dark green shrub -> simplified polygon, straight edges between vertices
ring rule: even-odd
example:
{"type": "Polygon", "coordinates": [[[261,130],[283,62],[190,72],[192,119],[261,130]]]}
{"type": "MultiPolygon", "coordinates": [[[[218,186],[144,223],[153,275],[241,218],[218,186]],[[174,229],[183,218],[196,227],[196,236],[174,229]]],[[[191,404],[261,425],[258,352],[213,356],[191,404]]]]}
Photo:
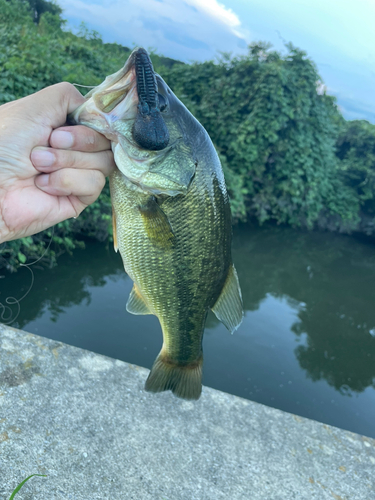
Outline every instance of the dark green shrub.
{"type": "Polygon", "coordinates": [[[352,121],[343,121],[336,144],[337,148],[336,154],[339,159],[339,167],[342,178],[345,184],[354,190],[356,197],[359,202],[361,211],[361,221],[360,226],[361,230],[368,234],[375,234],[375,126],[364,120],[356,120],[352,121]]]}
{"type": "MultiPolygon", "coordinates": [[[[248,55],[241,57],[223,56],[216,61],[186,64],[152,53],[155,68],[208,131],[221,159],[229,190],[234,220],[256,219],[260,223],[271,221],[281,224],[345,231],[357,230],[375,235],[375,126],[363,121],[346,122],[338,111],[334,98],[326,94],[316,67],[303,51],[287,44],[285,55],[273,50],[266,44],[258,43],[250,46],[248,55]]],[[[116,71],[124,64],[131,50],[118,44],[105,44],[97,32],[88,30],[83,24],[77,34],[65,30],[60,7],[45,0],[0,0],[0,104],[25,96],[47,86],[64,80],[89,86],[101,83],[105,76],[116,71]]],[[[6,243],[0,247],[0,267],[5,266],[13,271],[19,263],[40,257],[52,236],[52,244],[45,258],[52,265],[58,254],[82,244],[86,236],[104,240],[111,235],[111,203],[107,186],[97,201],[83,212],[78,219],[66,221],[43,233],[21,240],[6,243]]]]}

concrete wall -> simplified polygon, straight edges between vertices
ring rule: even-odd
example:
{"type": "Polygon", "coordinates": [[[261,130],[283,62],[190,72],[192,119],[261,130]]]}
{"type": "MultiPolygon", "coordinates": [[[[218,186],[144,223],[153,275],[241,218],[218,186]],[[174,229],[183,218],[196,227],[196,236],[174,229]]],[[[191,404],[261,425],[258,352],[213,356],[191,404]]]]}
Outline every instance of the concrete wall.
{"type": "Polygon", "coordinates": [[[47,478],[33,477],[16,496],[16,500],[124,500],[293,500],[375,500],[375,440],[290,414],[205,387],[199,402],[182,401],[167,393],[157,395],[144,393],[143,386],[149,370],[0,325],[0,500],[8,500],[12,491],[21,480],[34,473],[47,474],[47,478]]]}

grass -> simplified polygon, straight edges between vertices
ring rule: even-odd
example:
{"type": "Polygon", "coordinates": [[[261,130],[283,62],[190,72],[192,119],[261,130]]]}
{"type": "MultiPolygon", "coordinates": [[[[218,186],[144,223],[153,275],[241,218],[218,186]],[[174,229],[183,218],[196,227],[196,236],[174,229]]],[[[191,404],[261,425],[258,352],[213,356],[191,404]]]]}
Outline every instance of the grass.
{"type": "Polygon", "coordinates": [[[10,499],[8,500],[13,500],[15,496],[26,482],[31,478],[35,476],[46,477],[48,477],[45,475],[37,474],[33,474],[28,477],[19,484],[12,493],[10,499]]]}

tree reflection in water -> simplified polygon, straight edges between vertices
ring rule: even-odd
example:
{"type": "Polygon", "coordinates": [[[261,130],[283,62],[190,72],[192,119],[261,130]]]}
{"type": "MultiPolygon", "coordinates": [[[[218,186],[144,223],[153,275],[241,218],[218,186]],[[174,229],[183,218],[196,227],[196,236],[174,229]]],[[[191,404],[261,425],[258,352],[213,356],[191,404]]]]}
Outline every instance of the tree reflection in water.
{"type": "MultiPolygon", "coordinates": [[[[91,299],[90,287],[101,287],[105,285],[108,275],[113,279],[124,274],[121,258],[103,244],[89,242],[85,250],[76,250],[73,255],[66,254],[59,259],[57,266],[51,269],[44,269],[37,265],[31,267],[34,277],[34,283],[29,293],[20,303],[20,314],[12,326],[22,329],[26,324],[38,318],[47,310],[50,314],[50,319],[56,322],[60,314],[73,305],[89,304],[91,299]]],[[[20,298],[26,293],[30,286],[32,279],[29,269],[21,268],[16,274],[1,273],[0,303],[5,304],[8,297],[20,298]]],[[[14,316],[17,312],[17,305],[10,307],[11,311],[6,313],[14,316]]]]}
{"type": "Polygon", "coordinates": [[[328,383],[343,394],[348,394],[352,391],[362,392],[368,386],[375,386],[375,242],[357,240],[353,237],[323,233],[301,233],[281,228],[254,229],[244,236],[244,230],[235,234],[234,257],[240,278],[245,310],[256,310],[267,293],[279,298],[289,297],[305,306],[298,311],[299,321],[292,326],[292,331],[298,336],[307,334],[307,345],[300,345],[296,348],[295,353],[300,365],[314,381],[324,378],[328,383]]]}

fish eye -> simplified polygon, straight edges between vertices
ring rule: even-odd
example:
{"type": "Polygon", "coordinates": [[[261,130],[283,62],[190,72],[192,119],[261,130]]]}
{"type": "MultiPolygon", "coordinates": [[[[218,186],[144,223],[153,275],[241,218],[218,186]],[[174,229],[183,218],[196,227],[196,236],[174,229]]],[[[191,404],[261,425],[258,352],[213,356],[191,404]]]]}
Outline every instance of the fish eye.
{"type": "Polygon", "coordinates": [[[163,112],[167,107],[167,102],[164,96],[160,94],[158,94],[159,106],[160,111],[163,112]]]}

